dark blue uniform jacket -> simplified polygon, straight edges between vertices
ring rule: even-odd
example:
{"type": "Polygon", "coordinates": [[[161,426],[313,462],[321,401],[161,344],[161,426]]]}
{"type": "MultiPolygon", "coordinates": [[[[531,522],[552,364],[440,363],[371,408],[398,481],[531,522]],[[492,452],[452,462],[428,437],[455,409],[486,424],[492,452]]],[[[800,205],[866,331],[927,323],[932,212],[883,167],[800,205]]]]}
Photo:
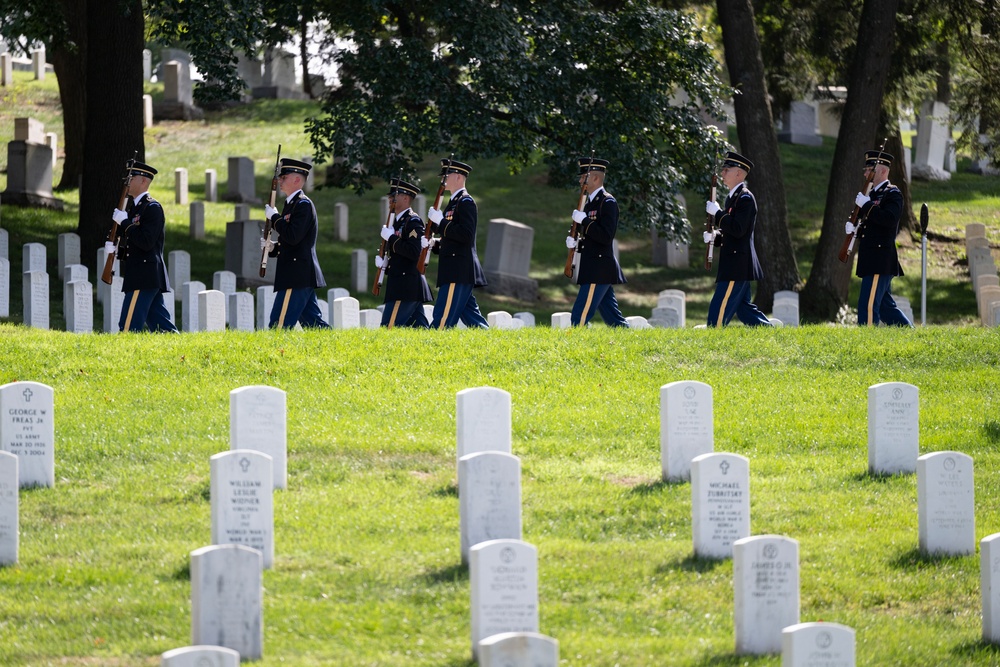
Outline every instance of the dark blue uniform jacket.
{"type": "Polygon", "coordinates": [[[618,204],[612,195],[602,188],[585,206],[583,211],[588,217],[581,223],[579,241],[577,249],[580,256],[579,268],[577,284],[624,284],[626,280],[613,253],[613,242],[617,230],[619,215],[618,204]]]}
{"type": "Polygon", "coordinates": [[[279,239],[270,255],[278,258],[275,276],[274,290],[278,291],[287,289],[310,288],[320,288],[326,285],[318,260],[315,249],[318,232],[318,218],[313,202],[300,191],[284,205],[282,212],[273,219],[274,230],[278,233],[279,239]]]}
{"type": "Polygon", "coordinates": [[[755,198],[743,182],[727,199],[724,206],[715,216],[715,226],[722,231],[722,236],[716,240],[716,246],[720,248],[717,282],[761,280],[763,274],[754,246],[754,232],[757,210],[755,198]]]}
{"type": "Polygon", "coordinates": [[[420,239],[424,236],[425,229],[421,218],[413,213],[412,208],[408,210],[393,223],[395,234],[387,241],[385,258],[387,263],[384,270],[387,277],[385,301],[412,301],[425,302],[433,299],[424,275],[417,271],[417,264],[421,250],[420,239]]]}
{"type": "Polygon", "coordinates": [[[163,257],[165,226],[164,211],[159,202],[147,195],[137,204],[133,204],[128,218],[122,223],[118,254],[120,270],[123,280],[123,292],[142,290],[158,289],[160,293],[170,291],[169,281],[163,257]]]}
{"type": "Polygon", "coordinates": [[[903,276],[903,271],[899,262],[895,240],[898,233],[899,223],[903,205],[903,198],[900,190],[888,181],[870,194],[870,201],[860,210],[858,219],[863,222],[858,233],[858,257],[856,275],[862,277],[876,275],[903,276]]]}
{"type": "Polygon", "coordinates": [[[463,284],[471,284],[477,287],[487,286],[486,277],[477,255],[476,239],[478,211],[475,200],[464,190],[450,200],[443,212],[443,220],[436,226],[441,237],[440,241],[434,250],[440,257],[437,280],[437,286],[450,283],[463,284]]]}

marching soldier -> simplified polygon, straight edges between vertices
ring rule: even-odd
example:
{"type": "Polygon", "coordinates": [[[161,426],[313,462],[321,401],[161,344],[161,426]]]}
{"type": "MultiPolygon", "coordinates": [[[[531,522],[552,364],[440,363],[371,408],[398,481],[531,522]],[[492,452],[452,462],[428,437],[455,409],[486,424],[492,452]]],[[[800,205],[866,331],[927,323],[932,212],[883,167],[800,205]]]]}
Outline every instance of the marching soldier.
{"type": "MultiPolygon", "coordinates": [[[[127,193],[134,200],[128,213],[116,208],[113,213],[114,220],[121,225],[118,253],[125,297],[119,321],[119,331],[141,332],[146,328],[154,332],[178,332],[164,304],[163,294],[170,291],[169,280],[163,258],[165,219],[163,207],[149,195],[149,185],[158,171],[147,164],[135,162],[132,167],[127,193]]],[[[109,253],[115,253],[113,242],[109,241],[104,245],[109,253]]]]}
{"type": "MultiPolygon", "coordinates": [[[[904,275],[898,258],[895,240],[898,233],[903,204],[903,198],[900,189],[888,181],[888,173],[894,156],[879,150],[872,150],[865,153],[865,170],[874,170],[873,188],[870,196],[859,192],[854,203],[859,207],[857,235],[859,239],[856,275],[862,279],[861,290],[858,303],[858,325],[876,325],[882,322],[888,325],[913,327],[912,323],[898,307],[891,295],[891,284],[893,277],[904,275]]],[[[853,234],[856,227],[849,220],[845,226],[846,234],[853,234]]]]}
{"type": "Polygon", "coordinates": [[[276,243],[268,239],[262,239],[272,257],[277,257],[275,276],[275,299],[270,316],[270,327],[293,328],[297,322],[304,327],[330,328],[320,311],[315,289],[326,285],[315,250],[318,232],[318,217],[313,203],[302,190],[312,165],[284,157],[280,161],[279,184],[282,192],[290,193],[280,214],[270,204],[265,204],[265,213],[279,237],[276,243]]]}
{"type": "Polygon", "coordinates": [[[430,244],[424,235],[425,229],[422,220],[411,208],[413,199],[419,192],[419,187],[399,179],[391,179],[389,197],[393,200],[394,208],[397,212],[391,226],[382,226],[380,233],[386,244],[385,257],[375,256],[376,267],[383,269],[388,279],[381,325],[388,328],[398,326],[427,329],[429,325],[424,313],[423,303],[433,300],[426,278],[417,269],[417,264],[422,248],[430,244]]]}
{"type": "Polygon", "coordinates": [[[434,243],[432,251],[440,256],[437,283],[439,289],[434,308],[431,328],[439,329],[455,327],[460,320],[468,327],[488,328],[488,323],[481,313],[472,290],[487,285],[486,277],[478,258],[476,248],[476,238],[478,211],[476,203],[466,189],[466,181],[471,169],[469,165],[453,160],[442,160],[442,175],[445,179],[444,188],[451,193],[451,198],[443,212],[432,207],[428,211],[428,219],[440,236],[434,243]]]}
{"type": "Polygon", "coordinates": [[[573,210],[572,218],[579,226],[579,237],[567,236],[566,241],[567,249],[576,248],[579,258],[577,281],[580,287],[571,314],[571,326],[585,326],[598,311],[607,325],[615,327],[629,327],[619,308],[612,285],[627,283],[613,252],[613,242],[617,230],[619,215],[618,205],[612,194],[603,189],[609,161],[603,159],[579,158],[579,181],[582,189],[585,183],[590,187],[584,210],[573,210]]]}
{"type": "Polygon", "coordinates": [[[722,181],[729,190],[724,207],[713,201],[706,202],[706,212],[715,217],[715,230],[704,233],[705,243],[710,243],[714,235],[716,245],[720,250],[716,287],[709,309],[707,326],[712,327],[728,325],[734,315],[747,326],[772,326],[768,319],[751,301],[751,281],[760,280],[763,276],[754,245],[754,231],[757,209],[755,198],[746,186],[745,179],[754,165],[749,159],[733,151],[728,151],[721,172],[722,181]]]}

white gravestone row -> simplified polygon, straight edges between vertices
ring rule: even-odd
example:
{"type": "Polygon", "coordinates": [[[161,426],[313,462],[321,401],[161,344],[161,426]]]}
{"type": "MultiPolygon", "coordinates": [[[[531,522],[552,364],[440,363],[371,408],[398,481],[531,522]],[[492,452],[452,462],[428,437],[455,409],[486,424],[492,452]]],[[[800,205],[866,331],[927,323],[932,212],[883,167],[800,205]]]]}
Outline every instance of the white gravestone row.
{"type": "Polygon", "coordinates": [[[551,328],[571,328],[571,312],[556,312],[551,315],[550,322],[551,328]]]}
{"type": "Polygon", "coordinates": [[[31,271],[23,273],[22,289],[23,311],[23,320],[25,325],[33,328],[48,329],[50,324],[49,301],[49,289],[48,274],[43,271],[31,271]]]}
{"type": "Polygon", "coordinates": [[[856,667],[855,632],[852,628],[835,623],[819,622],[810,622],[792,625],[782,630],[782,667],[856,667]]]}
{"type": "Polygon", "coordinates": [[[371,329],[378,329],[380,326],[382,313],[376,309],[361,309],[359,312],[359,324],[360,328],[371,329]]]}
{"type": "Polygon", "coordinates": [[[94,326],[93,301],[93,286],[87,280],[75,280],[66,283],[64,287],[64,317],[67,331],[74,333],[92,333],[94,326]]]}
{"type": "Polygon", "coordinates": [[[53,389],[47,385],[28,381],[19,381],[0,386],[0,450],[8,452],[18,457],[19,484],[21,488],[55,487],[53,389]]]}
{"type": "Polygon", "coordinates": [[[498,539],[477,544],[470,550],[469,559],[470,575],[471,639],[473,657],[478,656],[480,641],[498,634],[512,632],[526,632],[537,633],[539,624],[538,591],[537,549],[532,545],[517,539],[498,539]]]}
{"type": "Polygon", "coordinates": [[[714,453],[697,456],[691,461],[692,528],[694,553],[698,558],[727,559],[732,556],[733,545],[736,541],[751,536],[750,513],[749,460],[741,455],[727,453],[714,453]]]}
{"type": "Polygon", "coordinates": [[[79,235],[72,233],[64,233],[58,235],[57,244],[57,253],[58,261],[57,272],[60,279],[64,279],[64,270],[67,265],[74,264],[80,264],[81,258],[81,241],[79,235]]]}
{"type": "Polygon", "coordinates": [[[221,646],[235,650],[244,660],[260,660],[263,654],[263,557],[260,551],[240,544],[228,544],[204,547],[190,553],[191,589],[191,640],[193,645],[221,646]]]}
{"type": "Polygon", "coordinates": [[[737,540],[733,545],[734,617],[736,653],[758,655],[782,652],[782,629],[799,623],[799,548],[797,540],[775,535],[760,535],[737,540]]]}
{"type": "Polygon", "coordinates": [[[686,295],[682,290],[668,289],[660,292],[658,296],[657,305],[652,311],[648,322],[650,326],[662,328],[684,328],[686,324],[686,295]]]}
{"type": "Polygon", "coordinates": [[[337,298],[332,297],[334,290],[329,290],[328,302],[333,304],[332,317],[330,324],[333,329],[346,329],[357,328],[360,326],[359,303],[357,299],[349,296],[345,296],[337,298]]]}
{"type": "Polygon", "coordinates": [[[211,531],[213,544],[240,544],[254,549],[262,553],[264,569],[272,568],[274,557],[273,478],[271,456],[252,450],[237,449],[211,456],[211,531]]]}
{"type": "Polygon", "coordinates": [[[238,449],[253,450],[266,454],[272,458],[273,482],[274,489],[287,489],[287,399],[286,392],[277,388],[259,385],[239,387],[230,392],[230,447],[234,450],[238,449]]]}
{"type": "Polygon", "coordinates": [[[470,550],[473,546],[482,542],[499,539],[522,539],[520,459],[508,453],[487,451],[466,455],[459,460],[458,472],[460,522],[460,539],[462,562],[468,562],[470,550]]]}
{"type": "Polygon", "coordinates": [[[954,556],[974,555],[976,542],[975,522],[973,460],[967,454],[951,451],[941,451],[922,456],[917,460],[918,512],[919,544],[922,552],[932,555],[942,554],[954,556]]]}
{"type": "Polygon", "coordinates": [[[868,389],[868,450],[869,470],[870,474],[887,475],[916,472],[919,447],[919,394],[917,386],[896,382],[875,384],[868,389]]]}
{"type": "Polygon", "coordinates": [[[669,482],[690,480],[692,459],[703,454],[712,453],[714,448],[713,401],[712,387],[702,382],[690,381],[678,381],[662,386],[660,391],[661,443],[661,463],[663,480],[669,482]]]}
{"type": "Polygon", "coordinates": [[[19,547],[19,500],[18,457],[6,451],[0,451],[0,566],[12,565],[18,563],[19,547]]]}
{"type": "Polygon", "coordinates": [[[189,281],[182,284],[180,289],[182,306],[182,331],[192,332],[199,331],[199,293],[206,290],[205,284],[199,281],[189,281]]]}
{"type": "Polygon", "coordinates": [[[198,309],[197,325],[194,330],[210,332],[225,331],[226,327],[226,295],[221,291],[213,289],[199,291],[197,295],[198,309]]]}
{"type": "Polygon", "coordinates": [[[252,331],[255,329],[255,307],[253,294],[246,292],[238,292],[228,295],[228,325],[231,330],[252,331]]]}

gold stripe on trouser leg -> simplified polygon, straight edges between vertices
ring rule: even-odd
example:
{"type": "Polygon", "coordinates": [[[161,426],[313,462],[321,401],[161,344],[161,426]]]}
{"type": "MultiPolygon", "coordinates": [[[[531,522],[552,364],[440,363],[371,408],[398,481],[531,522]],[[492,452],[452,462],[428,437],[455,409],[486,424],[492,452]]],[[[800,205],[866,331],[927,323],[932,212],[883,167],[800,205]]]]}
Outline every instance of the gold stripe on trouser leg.
{"type": "Polygon", "coordinates": [[[873,311],[875,295],[877,290],[879,278],[879,274],[875,274],[872,281],[869,298],[867,306],[867,313],[868,317],[867,322],[867,326],[873,326],[873,311]]]}
{"type": "Polygon", "coordinates": [[[589,290],[585,305],[582,312],[581,319],[578,326],[584,327],[589,319],[587,315],[590,309],[591,304],[596,285],[592,283],[589,290]]]}
{"type": "Polygon", "coordinates": [[[449,284],[449,289],[443,313],[439,326],[439,330],[444,329],[445,327],[452,304],[453,294],[455,283],[449,284]]]}
{"type": "Polygon", "coordinates": [[[279,317],[278,324],[279,329],[283,327],[290,298],[291,294],[291,289],[287,289],[289,290],[285,290],[285,294],[282,306],[279,317]]]}
{"type": "Polygon", "coordinates": [[[728,301],[735,283],[734,281],[730,281],[721,305],[717,322],[717,327],[721,327],[724,326],[724,315],[728,301]]]}
{"type": "Polygon", "coordinates": [[[398,311],[400,301],[396,301],[393,308],[387,328],[393,328],[398,311]]]}
{"type": "Polygon", "coordinates": [[[132,292],[132,297],[129,306],[126,318],[124,325],[123,330],[126,331],[130,330],[130,326],[138,296],[139,292],[138,290],[132,292]]]}

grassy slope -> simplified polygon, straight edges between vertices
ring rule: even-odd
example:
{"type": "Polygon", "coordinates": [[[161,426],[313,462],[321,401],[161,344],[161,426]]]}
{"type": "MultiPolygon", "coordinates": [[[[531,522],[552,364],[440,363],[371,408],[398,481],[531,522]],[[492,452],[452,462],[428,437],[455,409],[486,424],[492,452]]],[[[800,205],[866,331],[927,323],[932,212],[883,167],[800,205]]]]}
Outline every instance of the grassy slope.
{"type": "Polygon", "coordinates": [[[995,665],[1000,653],[979,643],[978,556],[926,559],[917,550],[916,476],[876,479],[866,475],[866,388],[879,381],[909,381],[921,389],[921,453],[956,448],[976,460],[977,538],[998,531],[1000,347],[993,332],[981,329],[867,330],[813,327],[797,330],[647,331],[398,332],[390,339],[376,331],[277,334],[266,332],[107,339],[0,326],[0,383],[27,378],[53,385],[56,393],[57,487],[21,493],[21,561],[0,572],[0,665],[154,665],[157,653],[189,642],[188,553],[209,540],[208,458],[228,448],[228,391],[240,386],[264,383],[289,391],[289,490],[276,495],[276,567],[265,574],[265,665],[467,665],[468,578],[459,563],[457,499],[454,488],[454,392],[470,386],[495,385],[512,393],[514,451],[523,461],[524,537],[540,549],[541,630],[558,638],[568,665],[778,665],[778,659],[733,656],[731,562],[705,562],[691,558],[690,485],[659,483],[659,386],[683,378],[714,386],[716,448],[751,458],[752,532],[785,534],[801,541],[802,619],[838,621],[858,629],[858,665],[995,665]]]}
{"type": "MultiPolygon", "coordinates": [[[[178,167],[188,168],[191,201],[204,198],[204,170],[217,170],[220,195],[226,191],[227,157],[241,154],[255,160],[258,193],[268,192],[274,147],[281,142],[285,156],[307,156],[311,150],[302,131],[302,120],[318,111],[316,104],[262,99],[250,106],[208,116],[207,122],[160,122],[146,132],[147,157],[163,174],[154,182],[153,193],[167,208],[167,250],[183,248],[192,254],[192,278],[211,285],[213,272],[224,267],[225,224],[232,216],[232,203],[206,203],[206,240],[192,241],[188,234],[188,206],[174,204],[172,171],[178,167]]],[[[551,186],[538,164],[513,177],[501,161],[478,161],[469,187],[479,202],[481,219],[510,218],[536,227],[530,275],[539,281],[539,300],[532,304],[481,294],[484,310],[532,311],[544,322],[552,312],[569,309],[576,290],[561,274],[566,252],[562,242],[575,196],[571,190],[551,186]]],[[[930,253],[929,323],[973,323],[976,309],[965,265],[964,224],[985,221],[992,239],[1000,238],[1000,178],[959,173],[947,184],[914,183],[913,202],[931,205],[931,228],[940,235],[932,242],[930,253]]],[[[702,243],[693,244],[691,268],[673,269],[651,265],[651,245],[647,236],[622,229],[619,238],[623,268],[630,283],[618,290],[625,315],[649,315],[659,290],[679,287],[688,293],[688,319],[691,324],[703,321],[715,278],[701,269],[702,243]]],[[[313,193],[322,220],[318,252],[329,286],[347,286],[352,248],[366,248],[371,256],[377,249],[381,187],[359,198],[349,191],[322,188],[313,193]],[[335,202],[346,201],[350,208],[350,242],[336,242],[332,221],[335,202]]],[[[834,142],[828,138],[821,148],[782,145],[783,172],[788,196],[789,221],[802,277],[807,277],[817,242],[834,142]]],[[[7,206],[0,221],[10,233],[12,272],[11,321],[21,321],[20,248],[25,243],[38,240],[48,246],[50,276],[56,275],[56,235],[76,228],[78,195],[75,191],[59,193],[69,207],[64,215],[7,206]]],[[[19,71],[14,88],[1,90],[0,136],[12,136],[14,116],[31,115],[43,121],[49,130],[59,131],[61,115],[54,76],[40,83],[19,71]]],[[[904,232],[899,238],[906,277],[897,280],[893,290],[910,299],[919,318],[920,280],[920,248],[904,232]]],[[[63,327],[61,283],[51,280],[52,328],[63,327]]],[[[435,159],[429,159],[417,169],[430,198],[435,191],[435,159]]],[[[695,233],[702,227],[700,193],[687,193],[695,233]]],[[[355,295],[365,308],[375,306],[379,301],[367,292],[355,295]]],[[[481,224],[479,242],[481,257],[485,254],[487,225],[481,224]]],[[[850,302],[855,302],[860,281],[853,280],[850,302]]],[[[147,83],[147,91],[158,95],[162,87],[147,83]]],[[[96,306],[95,322],[101,323],[100,306],[96,306]]],[[[6,175],[0,173],[0,190],[6,185],[6,175]]],[[[55,168],[56,183],[61,172],[61,160],[55,168]]],[[[432,266],[428,274],[433,282],[437,270],[432,266]]],[[[6,155],[0,155],[0,167],[5,167],[6,155]]],[[[613,174],[608,186],[614,192],[613,174]]]]}

